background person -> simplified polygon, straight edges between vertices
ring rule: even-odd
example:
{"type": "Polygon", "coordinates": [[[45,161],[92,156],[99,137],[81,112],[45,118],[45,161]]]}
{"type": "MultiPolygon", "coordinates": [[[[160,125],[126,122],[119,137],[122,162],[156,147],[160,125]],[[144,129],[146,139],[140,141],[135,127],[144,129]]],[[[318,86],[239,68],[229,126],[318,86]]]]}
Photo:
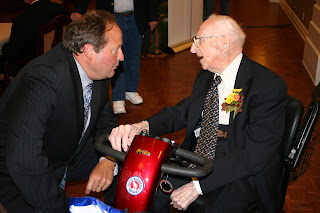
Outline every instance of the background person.
{"type": "Polygon", "coordinates": [[[180,210],[189,210],[193,212],[201,212],[199,208],[193,210],[190,204],[200,197],[204,202],[202,211],[207,212],[248,212],[248,208],[251,202],[259,201],[259,211],[273,213],[279,210],[281,203],[281,180],[283,168],[278,150],[280,145],[284,129],[285,107],[287,103],[287,88],[283,79],[265,67],[249,59],[242,51],[245,38],[244,32],[234,20],[227,16],[213,15],[202,23],[190,51],[199,57],[202,68],[196,78],[191,95],[174,106],[165,108],[145,121],[130,125],[122,125],[112,130],[109,139],[114,149],[127,151],[135,135],[144,129],[149,130],[151,135],[159,136],[186,128],[186,135],[181,147],[190,150],[198,150],[201,138],[206,139],[205,148],[199,150],[204,152],[204,156],[214,160],[213,172],[204,178],[192,181],[188,178],[178,178],[169,176],[168,180],[173,184],[174,190],[170,197],[159,190],[156,195],[152,212],[169,212],[169,204],[180,210]],[[236,114],[223,111],[222,106],[233,89],[242,89],[243,99],[242,111],[236,114]],[[206,113],[207,105],[215,102],[211,98],[207,99],[211,92],[212,87],[217,92],[218,116],[215,112],[206,113]],[[215,156],[211,157],[207,153],[213,151],[215,146],[215,156]],[[221,79],[221,83],[215,86],[217,79],[221,79]],[[218,129],[208,128],[217,125],[218,129]],[[206,126],[207,122],[212,122],[212,125],[206,126]],[[211,119],[214,114],[217,120],[211,119]]]}
{"type": "MultiPolygon", "coordinates": [[[[24,2],[30,5],[24,12],[13,19],[10,37],[9,42],[5,44],[2,50],[3,54],[8,57],[25,61],[30,61],[38,55],[38,32],[40,27],[50,22],[54,18],[58,15],[70,15],[70,13],[66,6],[62,4],[55,3],[48,0],[24,0],[24,2]]],[[[24,65],[18,63],[10,62],[9,61],[8,68],[9,75],[14,77],[21,69],[24,65]]]]}
{"type": "Polygon", "coordinates": [[[103,191],[112,183],[115,163],[106,159],[100,160],[93,143],[97,136],[108,133],[118,125],[112,109],[108,94],[109,80],[114,74],[119,62],[123,60],[122,45],[122,34],[113,15],[105,11],[89,11],[82,19],[71,23],[68,27],[61,43],[46,53],[40,56],[25,66],[5,91],[0,100],[0,202],[9,213],[21,212],[25,213],[38,212],[67,213],[69,200],[65,193],[64,188],[65,181],[89,179],[86,188],[86,193],[103,191]]]}

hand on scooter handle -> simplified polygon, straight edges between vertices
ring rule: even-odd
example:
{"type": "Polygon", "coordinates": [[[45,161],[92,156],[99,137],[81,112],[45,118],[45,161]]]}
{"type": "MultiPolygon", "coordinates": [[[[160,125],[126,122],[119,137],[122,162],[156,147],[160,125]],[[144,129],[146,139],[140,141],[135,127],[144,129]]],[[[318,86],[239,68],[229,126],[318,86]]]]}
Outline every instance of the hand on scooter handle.
{"type": "Polygon", "coordinates": [[[109,137],[109,140],[112,147],[114,149],[121,152],[123,148],[123,152],[127,152],[130,147],[135,135],[139,135],[142,130],[145,130],[149,131],[149,125],[148,121],[143,121],[139,123],[131,124],[121,125],[113,129],[109,137]]]}

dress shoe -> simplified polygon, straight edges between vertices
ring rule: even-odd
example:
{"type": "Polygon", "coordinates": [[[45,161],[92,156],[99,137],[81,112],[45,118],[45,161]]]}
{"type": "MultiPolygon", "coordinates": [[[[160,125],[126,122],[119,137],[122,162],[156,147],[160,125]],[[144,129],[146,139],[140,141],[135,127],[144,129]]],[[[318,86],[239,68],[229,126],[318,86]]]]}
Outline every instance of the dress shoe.
{"type": "Polygon", "coordinates": [[[143,101],[142,97],[136,92],[126,92],[125,95],[126,100],[128,100],[133,104],[141,104],[143,101]]]}
{"type": "Polygon", "coordinates": [[[113,108],[114,114],[119,114],[126,113],[125,105],[125,101],[113,101],[113,108]]]}

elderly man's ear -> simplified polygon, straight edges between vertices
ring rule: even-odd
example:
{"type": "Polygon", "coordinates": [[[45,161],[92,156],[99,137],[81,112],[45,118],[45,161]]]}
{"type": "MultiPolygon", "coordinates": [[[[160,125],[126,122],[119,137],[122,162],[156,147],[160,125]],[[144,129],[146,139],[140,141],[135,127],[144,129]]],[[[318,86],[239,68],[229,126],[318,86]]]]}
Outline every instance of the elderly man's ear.
{"type": "Polygon", "coordinates": [[[229,49],[229,45],[230,41],[227,37],[223,37],[219,43],[219,48],[222,55],[226,53],[229,49]]]}

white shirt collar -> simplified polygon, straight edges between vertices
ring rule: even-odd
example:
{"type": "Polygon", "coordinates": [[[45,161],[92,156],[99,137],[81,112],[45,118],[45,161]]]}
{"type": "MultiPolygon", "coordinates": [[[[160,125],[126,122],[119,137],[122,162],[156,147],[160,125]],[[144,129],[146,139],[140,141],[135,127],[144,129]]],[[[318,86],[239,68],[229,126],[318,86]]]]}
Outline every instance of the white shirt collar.
{"type": "Polygon", "coordinates": [[[238,70],[243,56],[243,53],[240,53],[227,67],[220,75],[224,84],[234,87],[235,82],[238,70]]]}
{"type": "MultiPolygon", "coordinates": [[[[219,99],[219,107],[220,111],[219,116],[219,124],[229,125],[229,122],[230,112],[226,113],[226,112],[221,110],[222,108],[222,104],[232,91],[232,89],[234,89],[236,78],[240,65],[243,55],[241,52],[228,66],[220,75],[221,79],[222,77],[222,82],[218,85],[219,99]]],[[[216,76],[218,75],[217,73],[216,76]]]]}

